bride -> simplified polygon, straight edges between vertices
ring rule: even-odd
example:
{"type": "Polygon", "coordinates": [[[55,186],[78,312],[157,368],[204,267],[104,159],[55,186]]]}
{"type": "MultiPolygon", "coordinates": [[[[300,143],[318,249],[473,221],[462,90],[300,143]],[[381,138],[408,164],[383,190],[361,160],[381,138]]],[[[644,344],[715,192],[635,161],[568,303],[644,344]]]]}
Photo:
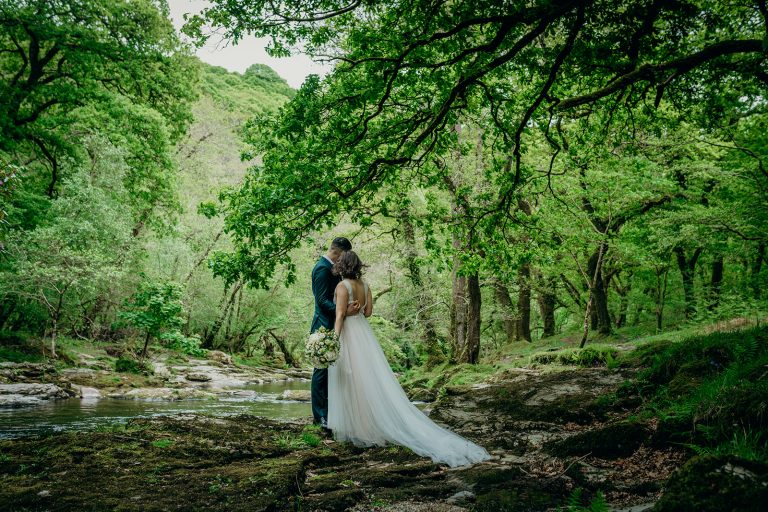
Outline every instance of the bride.
{"type": "Polygon", "coordinates": [[[337,362],[328,369],[328,426],[337,441],[349,441],[358,446],[380,446],[390,443],[406,446],[419,455],[430,457],[435,463],[444,463],[454,467],[487,460],[491,457],[485,449],[437,425],[411,403],[393,373],[367,319],[372,314],[373,304],[371,291],[361,278],[362,262],[352,250],[342,254],[334,266],[334,272],[343,278],[336,288],[334,302],[345,304],[358,300],[364,313],[346,317],[346,309],[336,307],[335,332],[340,336],[341,350],[337,362]]]}

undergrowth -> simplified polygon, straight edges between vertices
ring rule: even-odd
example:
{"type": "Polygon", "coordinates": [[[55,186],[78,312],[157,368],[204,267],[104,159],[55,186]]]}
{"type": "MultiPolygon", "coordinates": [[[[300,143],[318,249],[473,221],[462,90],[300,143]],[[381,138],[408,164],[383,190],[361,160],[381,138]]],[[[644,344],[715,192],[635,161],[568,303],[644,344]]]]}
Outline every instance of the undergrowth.
{"type": "Polygon", "coordinates": [[[628,364],[642,368],[636,379],[626,382],[617,392],[617,397],[638,396],[644,401],[643,414],[659,419],[659,436],[666,442],[683,445],[700,454],[734,455],[751,460],[768,462],[768,333],[768,327],[758,327],[736,332],[717,332],[707,335],[694,336],[679,342],[659,341],[642,346],[622,360],[622,364],[628,364]]]}

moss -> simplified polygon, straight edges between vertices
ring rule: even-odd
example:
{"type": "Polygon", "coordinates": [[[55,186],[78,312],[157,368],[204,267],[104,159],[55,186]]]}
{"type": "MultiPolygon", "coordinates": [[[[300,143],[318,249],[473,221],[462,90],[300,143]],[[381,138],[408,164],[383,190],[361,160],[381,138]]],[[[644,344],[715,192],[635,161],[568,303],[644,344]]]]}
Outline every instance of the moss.
{"type": "Polygon", "coordinates": [[[547,447],[550,452],[557,456],[580,455],[591,454],[596,457],[607,458],[615,458],[631,455],[650,437],[650,430],[644,423],[624,421],[593,430],[589,430],[551,444],[547,447]]]}
{"type": "Polygon", "coordinates": [[[560,350],[551,350],[546,352],[533,354],[530,359],[531,363],[538,364],[550,364],[557,363],[565,365],[571,365],[583,367],[589,367],[606,366],[609,362],[612,363],[618,356],[618,350],[614,347],[599,345],[594,345],[583,348],[575,348],[560,350]]]}
{"type": "Polygon", "coordinates": [[[706,456],[693,458],[671,477],[664,493],[654,510],[658,512],[676,511],[709,512],[737,511],[744,512],[765,510],[765,504],[768,499],[768,465],[755,463],[732,457],[719,457],[706,456]]]}

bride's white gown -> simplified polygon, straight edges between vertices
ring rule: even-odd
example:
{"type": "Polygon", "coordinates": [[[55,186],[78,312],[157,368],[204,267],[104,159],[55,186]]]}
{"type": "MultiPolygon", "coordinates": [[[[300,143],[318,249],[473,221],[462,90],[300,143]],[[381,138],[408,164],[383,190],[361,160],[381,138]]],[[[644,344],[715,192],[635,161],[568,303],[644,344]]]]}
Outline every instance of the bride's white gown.
{"type": "MultiPolygon", "coordinates": [[[[360,314],[346,317],[340,336],[341,350],[337,362],[328,369],[328,425],[337,441],[350,441],[358,446],[384,445],[392,443],[408,447],[417,454],[431,458],[434,462],[447,464],[453,467],[489,460],[490,456],[485,449],[437,425],[415,406],[409,400],[391,369],[366,317],[362,314],[364,303],[360,314]]],[[[352,287],[348,280],[342,281],[349,292],[349,302],[353,301],[352,287]]],[[[367,299],[367,283],[365,287],[367,299]]]]}

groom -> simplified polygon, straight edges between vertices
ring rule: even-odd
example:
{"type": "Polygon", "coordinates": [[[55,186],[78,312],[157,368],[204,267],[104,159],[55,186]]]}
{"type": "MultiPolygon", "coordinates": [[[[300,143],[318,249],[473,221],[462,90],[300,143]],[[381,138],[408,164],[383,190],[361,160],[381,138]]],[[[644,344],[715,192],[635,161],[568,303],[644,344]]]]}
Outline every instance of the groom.
{"type": "MultiPolygon", "coordinates": [[[[336,306],[333,301],[335,288],[342,279],[332,273],[333,264],[338,260],[342,253],[352,249],[350,241],[342,236],[333,240],[326,254],[319,259],[312,271],[312,289],[314,297],[315,306],[311,329],[311,333],[323,327],[333,331],[336,317],[336,306]]],[[[327,428],[328,396],[328,370],[324,368],[315,368],[312,376],[311,389],[312,412],[315,424],[320,424],[323,428],[327,428]]],[[[358,302],[354,301],[347,306],[347,315],[352,316],[359,312],[360,307],[358,302]]]]}

